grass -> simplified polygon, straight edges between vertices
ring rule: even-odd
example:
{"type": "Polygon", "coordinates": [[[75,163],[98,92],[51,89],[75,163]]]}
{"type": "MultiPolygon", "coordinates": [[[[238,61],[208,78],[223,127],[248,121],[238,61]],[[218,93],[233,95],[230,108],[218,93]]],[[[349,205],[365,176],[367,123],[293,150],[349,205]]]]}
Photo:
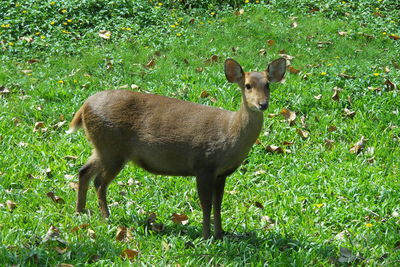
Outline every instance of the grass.
{"type": "MultiPolygon", "coordinates": [[[[348,8],[353,16],[332,16],[329,9],[311,14],[292,6],[271,8],[267,5],[245,5],[243,15],[236,15],[228,9],[210,17],[210,10],[188,15],[183,14],[178,29],[165,25],[165,36],[151,32],[107,42],[93,34],[85,44],[73,51],[67,48],[69,40],[47,38],[44,46],[27,48],[22,44],[16,51],[4,50],[0,76],[2,91],[0,110],[0,204],[0,261],[8,265],[54,265],[66,263],[78,266],[88,263],[97,266],[130,264],[119,256],[124,249],[134,249],[140,251],[135,264],[163,266],[180,264],[184,266],[245,265],[299,266],[308,265],[397,265],[400,259],[399,242],[399,164],[400,148],[399,90],[384,84],[387,80],[399,86],[399,41],[387,37],[396,33],[389,22],[386,36],[381,21],[392,17],[370,16],[367,24],[358,20],[360,14],[348,8]],[[264,69],[281,51],[295,58],[290,62],[297,73],[287,72],[285,83],[272,86],[271,99],[259,145],[255,145],[244,165],[228,178],[223,205],[223,224],[227,234],[223,241],[201,240],[201,212],[193,178],[155,176],[132,166],[126,167],[110,186],[108,196],[112,215],[109,221],[102,221],[93,189],[88,194],[89,215],[74,215],[76,194],[72,187],[78,170],[90,154],[90,147],[81,131],[74,135],[66,135],[65,130],[74,113],[88,96],[101,90],[138,85],[140,90],[233,110],[239,108],[240,92],[225,80],[222,63],[227,56],[236,59],[247,70],[264,69]],[[166,226],[163,232],[154,231],[145,224],[151,211],[157,214],[157,222],[166,226]],[[115,239],[119,226],[127,226],[133,237],[125,243],[115,239]],[[297,113],[295,123],[291,125],[281,116],[267,116],[280,113],[284,107],[297,113]],[[170,218],[172,213],[183,213],[189,216],[189,225],[175,225],[170,218]],[[349,153],[350,148],[363,136],[368,139],[363,150],[358,154],[349,153]],[[278,145],[292,152],[282,154],[270,153],[264,148],[269,145],[278,145]],[[46,241],[46,233],[52,225],[59,229],[59,236],[46,241]],[[341,88],[338,101],[331,99],[335,87],[341,88]],[[50,191],[63,199],[57,203],[47,196],[50,191]],[[54,43],[61,49],[59,55],[47,47],[54,43]],[[296,130],[308,130],[309,138],[302,138],[296,130]],[[345,115],[345,108],[356,112],[352,118],[345,115]],[[297,27],[292,27],[290,16],[296,16],[297,27]],[[334,140],[332,148],[327,148],[325,139],[334,140]],[[6,200],[14,201],[16,208],[7,207],[6,200]],[[149,68],[144,67],[152,58],[156,64],[149,68]],[[204,89],[211,95],[205,98],[199,97],[204,89]],[[205,62],[214,55],[218,56],[217,62],[205,62]],[[28,63],[27,59],[40,59],[35,63],[28,63]],[[282,145],[286,140],[294,143],[288,146],[282,145]],[[327,131],[333,124],[337,131],[327,131]],[[195,24],[188,23],[195,15],[195,24]]],[[[384,1],[384,7],[390,6],[390,1],[384,1]]],[[[305,0],[299,7],[308,6],[305,0]]]]}

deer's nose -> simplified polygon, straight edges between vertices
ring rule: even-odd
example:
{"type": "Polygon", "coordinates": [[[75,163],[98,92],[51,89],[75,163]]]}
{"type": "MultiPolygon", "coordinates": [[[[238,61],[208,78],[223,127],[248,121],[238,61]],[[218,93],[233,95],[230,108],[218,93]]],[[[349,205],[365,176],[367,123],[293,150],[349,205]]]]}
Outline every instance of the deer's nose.
{"type": "Polygon", "coordinates": [[[259,106],[260,106],[259,109],[263,111],[267,109],[268,107],[268,103],[260,103],[259,106]]]}

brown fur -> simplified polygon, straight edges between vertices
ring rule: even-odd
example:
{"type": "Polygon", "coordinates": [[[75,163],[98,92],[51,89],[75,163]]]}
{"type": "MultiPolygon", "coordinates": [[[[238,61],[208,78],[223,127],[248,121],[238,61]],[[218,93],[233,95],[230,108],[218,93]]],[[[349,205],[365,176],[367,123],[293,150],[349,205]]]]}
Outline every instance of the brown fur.
{"type": "Polygon", "coordinates": [[[245,73],[237,62],[229,59],[225,62],[225,71],[228,81],[237,83],[242,91],[242,103],[239,111],[234,112],[157,95],[141,93],[124,90],[113,90],[103,91],[89,97],[75,115],[70,125],[70,133],[82,126],[94,147],[92,156],[79,173],[79,181],[77,211],[82,212],[85,206],[87,189],[91,177],[95,176],[94,182],[103,216],[108,217],[109,213],[106,201],[106,190],[108,185],[120,171],[126,162],[130,161],[152,173],[165,175],[196,176],[198,191],[203,211],[203,238],[210,237],[210,219],[211,207],[214,207],[214,230],[217,238],[222,238],[222,231],[220,210],[226,176],[235,171],[245,158],[260,133],[263,122],[263,113],[259,111],[266,108],[269,98],[268,80],[280,81],[285,73],[285,63],[282,58],[272,62],[266,71],[245,73]],[[251,86],[250,90],[245,88],[251,86]]]}

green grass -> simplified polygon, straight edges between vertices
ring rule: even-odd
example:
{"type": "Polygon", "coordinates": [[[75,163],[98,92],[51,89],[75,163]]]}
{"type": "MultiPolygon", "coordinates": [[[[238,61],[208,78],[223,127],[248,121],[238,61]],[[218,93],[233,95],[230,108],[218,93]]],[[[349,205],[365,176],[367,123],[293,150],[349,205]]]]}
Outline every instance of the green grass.
{"type": "MultiPolygon", "coordinates": [[[[209,10],[197,10],[195,15],[180,13],[182,20],[178,29],[157,20],[165,31],[162,35],[138,29],[136,35],[107,42],[96,36],[98,27],[82,46],[70,40],[48,38],[42,47],[27,47],[22,44],[15,51],[3,50],[3,63],[0,67],[0,86],[6,87],[11,93],[2,95],[0,109],[0,222],[0,261],[7,265],[54,265],[67,263],[79,266],[90,263],[95,266],[130,265],[119,256],[124,249],[134,249],[140,252],[134,263],[146,265],[237,266],[245,265],[300,266],[348,264],[396,266],[400,262],[399,175],[400,139],[399,90],[391,90],[384,84],[386,79],[400,86],[399,41],[388,38],[389,34],[399,34],[391,24],[399,25],[398,17],[392,17],[389,8],[394,1],[382,1],[388,13],[385,18],[366,15],[361,22],[359,10],[347,10],[354,16],[339,16],[328,9],[310,14],[305,7],[309,2],[303,0],[299,6],[245,5],[243,15],[237,16],[227,8],[212,17],[209,10]],[[75,215],[76,192],[69,185],[77,180],[77,171],[90,155],[90,147],[82,131],[74,135],[66,135],[67,126],[74,113],[88,96],[99,91],[134,84],[140,86],[139,91],[155,93],[232,110],[239,107],[240,93],[236,87],[226,82],[222,62],[230,56],[240,62],[245,70],[264,69],[271,60],[278,58],[281,50],[294,57],[292,65],[300,74],[287,73],[285,83],[272,86],[271,101],[260,138],[261,144],[255,146],[244,164],[228,178],[223,205],[223,225],[227,235],[223,241],[201,240],[201,211],[193,178],[155,176],[133,166],[126,167],[109,187],[108,198],[112,215],[109,221],[102,220],[93,189],[89,190],[87,203],[91,215],[75,215]],[[146,220],[151,212],[157,213],[157,222],[165,224],[165,231],[160,233],[147,228],[146,220]],[[284,107],[296,111],[297,117],[294,125],[289,125],[281,115],[269,118],[268,114],[279,114],[284,107]],[[132,239],[127,242],[116,241],[118,226],[127,226],[132,232],[132,239]],[[64,243],[43,240],[51,225],[57,227],[64,243]],[[183,213],[189,216],[189,225],[175,225],[170,219],[172,213],[183,213]],[[290,149],[291,153],[274,154],[264,151],[266,145],[278,145],[290,149]],[[356,155],[348,151],[363,136],[368,139],[364,150],[356,155]],[[49,191],[65,200],[64,204],[56,203],[46,196],[49,191]],[[331,99],[334,87],[342,88],[338,102],[331,99]],[[46,131],[34,131],[35,122],[43,121],[46,131]],[[356,258],[341,256],[341,248],[348,248],[356,258]],[[311,134],[305,140],[297,134],[296,129],[306,130],[311,134]],[[7,199],[16,202],[16,208],[10,212],[6,204],[7,199]],[[357,112],[352,119],[344,115],[344,108],[357,112]],[[387,34],[383,34],[382,19],[389,20],[387,34]],[[332,149],[325,148],[325,138],[334,141],[332,149]],[[293,28],[289,16],[295,15],[298,26],[293,28]],[[213,54],[219,57],[217,62],[205,63],[213,54]],[[151,68],[143,67],[152,59],[157,63],[151,68]],[[207,98],[199,97],[204,89],[211,95],[207,98]],[[59,55],[49,48],[52,44],[59,48],[59,55]],[[338,129],[332,133],[326,130],[332,124],[338,129]],[[57,246],[68,249],[63,253],[55,251],[57,246]],[[29,64],[26,60],[38,58],[40,62],[29,64]],[[91,239],[88,229],[94,230],[96,237],[91,239]],[[94,255],[100,255],[99,261],[90,262],[94,255]],[[71,43],[77,50],[63,49],[71,43]],[[264,216],[270,217],[274,223],[263,221],[264,216]],[[128,186],[129,178],[139,182],[128,186]],[[342,72],[355,78],[339,77],[342,72]],[[85,224],[89,225],[76,231],[72,229],[85,224]],[[65,120],[65,124],[58,128],[53,126],[65,120]],[[292,141],[293,145],[285,147],[284,141],[292,141]],[[272,46],[267,44],[267,39],[276,41],[272,46]],[[348,32],[345,36],[339,36],[338,31],[348,32]],[[259,54],[260,49],[266,49],[266,55],[259,54]],[[194,25],[189,23],[192,17],[196,18],[194,25]],[[367,87],[382,89],[375,92],[367,87]],[[32,70],[27,75],[21,70],[32,70]],[[300,122],[303,116],[306,126],[300,122]]],[[[376,8],[375,3],[368,7],[371,12],[376,8]]]]}

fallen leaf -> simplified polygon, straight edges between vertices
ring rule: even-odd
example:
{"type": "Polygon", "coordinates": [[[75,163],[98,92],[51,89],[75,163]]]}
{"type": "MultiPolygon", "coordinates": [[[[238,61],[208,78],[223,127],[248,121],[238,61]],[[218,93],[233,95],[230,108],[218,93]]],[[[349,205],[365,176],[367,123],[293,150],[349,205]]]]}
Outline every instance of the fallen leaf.
{"type": "Polygon", "coordinates": [[[132,238],[132,234],[127,227],[123,226],[119,226],[117,230],[116,239],[117,241],[126,242],[130,241],[132,238]]]}
{"type": "Polygon", "coordinates": [[[286,146],[289,146],[294,144],[294,142],[292,141],[284,141],[282,144],[286,146]]]}
{"type": "Polygon", "coordinates": [[[369,158],[368,157],[367,162],[372,164],[373,162],[374,164],[375,158],[374,156],[369,158]]]}
{"type": "Polygon", "coordinates": [[[6,95],[10,93],[10,91],[7,87],[3,86],[0,86],[0,95],[6,95]]]}
{"type": "Polygon", "coordinates": [[[389,90],[396,90],[397,88],[397,86],[389,80],[386,80],[384,84],[385,86],[386,84],[387,90],[391,91],[389,90]]]}
{"type": "Polygon", "coordinates": [[[363,135],[360,140],[352,147],[350,148],[350,152],[354,154],[357,154],[361,152],[364,147],[367,140],[367,139],[363,138],[365,137],[363,135]]]}
{"type": "Polygon", "coordinates": [[[400,38],[399,36],[394,34],[390,34],[389,37],[391,39],[395,40],[399,40],[400,38]]]}
{"type": "Polygon", "coordinates": [[[340,31],[337,33],[341,36],[344,36],[348,34],[346,33],[348,32],[340,31]]]}
{"type": "Polygon", "coordinates": [[[54,192],[48,192],[46,195],[55,202],[59,204],[65,204],[65,201],[60,197],[54,194],[54,192]]]}
{"type": "Polygon", "coordinates": [[[343,73],[341,73],[337,75],[340,76],[338,77],[349,79],[354,79],[357,77],[353,76],[343,73]]]}
{"type": "Polygon", "coordinates": [[[113,68],[114,60],[112,59],[108,59],[110,60],[106,60],[106,69],[109,70],[113,68]]]}
{"type": "Polygon", "coordinates": [[[200,95],[201,98],[206,98],[210,96],[210,94],[205,90],[203,90],[200,95]]]}
{"type": "Polygon", "coordinates": [[[29,59],[31,60],[27,60],[27,62],[28,64],[32,64],[40,62],[40,60],[36,59],[29,59]]]}
{"type": "Polygon", "coordinates": [[[205,60],[205,63],[211,64],[217,62],[219,60],[219,56],[215,55],[212,55],[209,59],[205,60]]]}
{"type": "Polygon", "coordinates": [[[388,73],[390,72],[390,70],[388,66],[385,66],[384,69],[385,72],[388,73]]]}
{"type": "Polygon", "coordinates": [[[344,110],[344,114],[346,117],[353,118],[355,116],[356,112],[348,109],[346,107],[344,110]]]}
{"type": "Polygon", "coordinates": [[[71,160],[75,160],[79,158],[76,156],[68,155],[63,157],[65,158],[63,159],[71,160]]]}
{"type": "Polygon", "coordinates": [[[196,70],[196,72],[200,72],[198,73],[203,72],[204,69],[201,67],[197,67],[196,70]]]}
{"type": "Polygon", "coordinates": [[[188,216],[184,214],[173,213],[171,219],[174,223],[179,224],[186,225],[188,222],[188,216]]]}
{"type": "Polygon", "coordinates": [[[325,142],[325,147],[328,149],[332,149],[334,141],[330,139],[326,139],[324,140],[325,142]]]}
{"type": "Polygon", "coordinates": [[[231,49],[233,53],[236,53],[239,49],[239,47],[232,47],[231,49]]]}
{"type": "Polygon", "coordinates": [[[29,43],[31,43],[33,40],[33,38],[28,36],[26,36],[18,38],[23,41],[25,41],[29,43]]]}
{"type": "Polygon", "coordinates": [[[194,24],[195,20],[194,18],[193,18],[189,20],[189,24],[194,24]]]}
{"type": "Polygon", "coordinates": [[[279,114],[274,113],[270,113],[266,116],[269,118],[271,118],[279,116],[279,114]]]}
{"type": "Polygon", "coordinates": [[[301,71],[299,70],[294,68],[294,67],[290,65],[289,64],[288,69],[290,72],[290,73],[297,74],[301,71]]]}
{"type": "Polygon", "coordinates": [[[291,125],[293,124],[296,118],[296,114],[295,112],[285,108],[283,109],[282,110],[280,114],[283,115],[287,122],[291,125]]]}
{"type": "Polygon", "coordinates": [[[264,207],[260,202],[256,201],[255,203],[254,201],[254,204],[257,208],[264,209],[264,207]]]}
{"type": "Polygon", "coordinates": [[[267,40],[267,45],[269,46],[273,46],[275,44],[275,40],[267,40]]]}
{"type": "Polygon", "coordinates": [[[337,130],[337,127],[333,125],[329,125],[331,126],[328,126],[327,130],[330,132],[333,132],[337,130]]]}
{"type": "Polygon", "coordinates": [[[71,264],[62,263],[57,265],[55,266],[57,267],[75,267],[75,266],[71,264]]]}
{"type": "Polygon", "coordinates": [[[71,233],[74,233],[81,229],[84,229],[88,227],[90,225],[88,224],[81,224],[83,225],[76,226],[71,229],[71,233]]]}
{"type": "Polygon", "coordinates": [[[265,147],[266,151],[272,153],[276,153],[280,154],[285,153],[290,154],[291,152],[291,151],[286,149],[282,149],[281,147],[273,145],[269,145],[265,147]]]}
{"type": "Polygon", "coordinates": [[[18,205],[14,202],[10,200],[7,200],[6,203],[7,208],[11,211],[13,211],[17,206],[18,205]]]}
{"type": "Polygon", "coordinates": [[[309,132],[305,130],[297,129],[296,132],[304,139],[308,138],[309,134],[309,132]]]}
{"type": "Polygon", "coordinates": [[[33,131],[36,132],[40,130],[41,129],[45,129],[45,125],[43,121],[40,121],[35,123],[33,131]]]}
{"type": "Polygon", "coordinates": [[[236,10],[235,15],[239,16],[244,14],[244,9],[241,9],[237,11],[236,10]]]}
{"type": "Polygon", "coordinates": [[[21,70],[21,72],[23,72],[25,74],[29,74],[33,72],[32,70],[21,70]]]}
{"type": "Polygon", "coordinates": [[[320,9],[316,7],[311,9],[310,8],[309,12],[312,13],[318,12],[320,9]]]}
{"type": "Polygon", "coordinates": [[[67,251],[68,248],[66,246],[65,248],[61,248],[58,246],[56,246],[55,249],[58,253],[62,255],[63,254],[67,251]]]}
{"type": "Polygon", "coordinates": [[[264,49],[260,49],[258,53],[261,55],[265,55],[266,54],[266,50],[264,49]]]}
{"type": "Polygon", "coordinates": [[[397,62],[393,60],[392,59],[392,63],[395,69],[400,69],[400,64],[397,62]]]}
{"type": "Polygon", "coordinates": [[[331,100],[338,101],[339,101],[339,91],[342,89],[335,87],[333,89],[334,92],[331,98],[333,99],[331,100]]]}
{"type": "Polygon", "coordinates": [[[292,28],[296,28],[298,25],[296,21],[295,21],[291,23],[291,26],[292,28]]]}
{"type": "Polygon", "coordinates": [[[106,40],[110,39],[112,34],[111,33],[110,31],[106,30],[100,30],[98,34],[102,39],[106,40]]]}
{"type": "Polygon", "coordinates": [[[57,123],[52,127],[56,130],[62,128],[62,125],[63,127],[66,123],[66,121],[61,121],[57,123]]]}
{"type": "Polygon", "coordinates": [[[43,237],[42,242],[45,243],[49,241],[56,241],[62,244],[68,244],[62,238],[61,240],[60,233],[59,229],[52,225],[51,225],[45,236],[43,237]]]}
{"type": "Polygon", "coordinates": [[[120,255],[122,259],[126,260],[128,259],[132,261],[133,260],[139,255],[139,251],[130,249],[126,249],[122,251],[121,255],[120,255]]]}
{"type": "Polygon", "coordinates": [[[153,68],[154,67],[156,62],[154,61],[156,60],[152,59],[144,66],[149,69],[149,68],[153,68]]]}
{"type": "Polygon", "coordinates": [[[284,58],[285,59],[290,62],[290,61],[294,59],[294,56],[287,55],[287,54],[280,53],[279,56],[284,58]]]}
{"type": "Polygon", "coordinates": [[[322,97],[322,95],[320,94],[313,97],[317,100],[320,100],[322,97]]]}

